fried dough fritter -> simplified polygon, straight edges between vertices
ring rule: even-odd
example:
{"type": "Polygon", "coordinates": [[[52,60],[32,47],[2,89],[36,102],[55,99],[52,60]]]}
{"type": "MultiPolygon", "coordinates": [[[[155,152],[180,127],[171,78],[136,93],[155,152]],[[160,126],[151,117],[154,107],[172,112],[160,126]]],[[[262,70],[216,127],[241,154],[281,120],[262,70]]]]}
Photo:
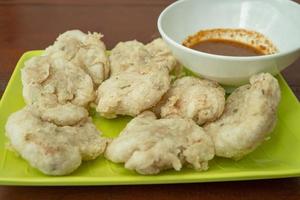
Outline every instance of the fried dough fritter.
{"type": "Polygon", "coordinates": [[[108,78],[109,74],[109,62],[108,58],[106,54],[106,49],[105,44],[100,39],[104,36],[99,33],[90,33],[86,34],[78,30],[71,30],[67,31],[59,36],[54,44],[46,49],[44,54],[49,56],[58,57],[63,56],[67,60],[71,62],[76,66],[80,67],[92,78],[93,82],[97,85],[101,84],[104,80],[108,78]]]}
{"type": "Polygon", "coordinates": [[[117,163],[125,163],[125,168],[134,170],[141,174],[156,174],[163,170],[174,168],[175,170],[179,171],[183,165],[187,164],[200,171],[208,169],[208,161],[214,157],[214,146],[212,140],[204,131],[204,130],[191,120],[181,118],[177,116],[172,116],[171,118],[161,119],[156,119],[154,113],[147,111],[136,117],[128,123],[125,129],[121,132],[119,136],[112,141],[108,146],[105,153],[105,157],[110,160],[117,163]]]}
{"type": "Polygon", "coordinates": [[[115,75],[127,71],[137,71],[146,65],[150,62],[152,63],[156,63],[155,66],[166,66],[171,72],[176,66],[177,68],[179,64],[166,45],[162,39],[159,38],[154,40],[146,45],[142,43],[135,40],[123,42],[119,42],[112,50],[109,58],[111,66],[111,75],[115,75]]]}
{"type": "Polygon", "coordinates": [[[229,158],[239,159],[256,149],[258,145],[260,145],[273,129],[276,122],[276,115],[277,109],[280,99],[280,90],[278,82],[273,76],[267,73],[260,73],[262,74],[255,75],[250,78],[250,84],[245,85],[238,88],[228,97],[223,115],[216,121],[208,124],[205,129],[212,137],[215,145],[216,155],[229,158]]]}
{"type": "Polygon", "coordinates": [[[46,122],[42,120],[37,116],[34,113],[32,106],[28,106],[12,114],[8,119],[6,126],[6,135],[9,139],[12,147],[21,155],[21,157],[28,161],[32,167],[36,168],[46,174],[51,175],[65,175],[71,173],[80,166],[82,160],[90,160],[94,159],[104,152],[107,142],[106,140],[100,137],[100,134],[89,118],[74,126],[58,126],[52,123],[46,122]]]}
{"type": "Polygon", "coordinates": [[[155,113],[163,117],[176,114],[183,117],[194,120],[197,124],[201,125],[207,122],[213,121],[220,117],[223,112],[225,104],[225,93],[224,89],[215,82],[208,80],[196,78],[196,77],[187,76],[176,80],[168,91],[163,98],[154,109],[155,113]]]}
{"type": "Polygon", "coordinates": [[[170,77],[167,68],[163,67],[155,67],[152,65],[148,65],[150,66],[145,66],[138,71],[128,71],[112,76],[101,84],[98,89],[97,94],[97,106],[96,110],[103,116],[107,118],[114,118],[118,115],[124,115],[135,116],[139,114],[143,111],[155,105],[161,98],[165,92],[169,89],[170,83],[170,77]]]}
{"type": "Polygon", "coordinates": [[[42,120],[55,123],[57,125],[64,126],[69,125],[74,125],[81,121],[83,121],[87,118],[89,114],[86,108],[72,104],[73,103],[67,103],[65,104],[59,104],[51,106],[39,106],[39,108],[36,104],[34,107],[35,107],[34,111],[36,115],[40,116],[42,120]]]}
{"type": "Polygon", "coordinates": [[[163,66],[166,66],[169,70],[170,72],[174,70],[178,70],[180,64],[179,63],[165,43],[161,38],[156,38],[158,39],[155,39],[151,42],[145,45],[145,47],[151,55],[154,61],[154,62],[158,63],[163,66]]]}
{"type": "Polygon", "coordinates": [[[126,71],[135,71],[150,61],[151,57],[150,53],[147,51],[143,43],[137,41],[135,40],[131,40],[133,41],[119,42],[111,51],[111,53],[109,57],[110,63],[111,72],[111,76],[119,74],[126,71]]]}
{"type": "Polygon", "coordinates": [[[83,107],[87,106],[89,102],[93,101],[95,98],[92,79],[80,68],[75,66],[61,57],[53,59],[48,56],[40,56],[38,57],[34,57],[26,62],[24,67],[21,72],[22,73],[23,93],[24,98],[27,104],[35,106],[38,113],[41,113],[41,117],[45,120],[52,122],[54,122],[59,125],[72,125],[87,117],[87,111],[83,107]],[[63,112],[71,114],[66,114],[62,115],[63,112]]]}
{"type": "Polygon", "coordinates": [[[118,115],[126,115],[135,116],[147,109],[153,106],[160,100],[162,96],[169,88],[170,81],[171,79],[169,73],[178,63],[162,40],[163,39],[157,39],[146,45],[145,45],[135,40],[119,43],[113,48],[109,57],[111,66],[111,77],[100,85],[97,92],[97,111],[103,116],[107,118],[114,118],[118,115]]]}

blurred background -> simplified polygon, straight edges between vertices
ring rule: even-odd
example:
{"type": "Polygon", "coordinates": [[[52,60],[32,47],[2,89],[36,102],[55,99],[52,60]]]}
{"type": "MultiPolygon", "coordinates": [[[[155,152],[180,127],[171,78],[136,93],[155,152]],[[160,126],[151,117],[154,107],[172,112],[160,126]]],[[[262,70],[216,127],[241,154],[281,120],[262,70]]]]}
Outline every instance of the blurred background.
{"type": "MultiPolygon", "coordinates": [[[[90,31],[96,31],[104,34],[104,41],[108,49],[111,49],[117,42],[122,41],[136,39],[144,42],[148,42],[154,38],[159,37],[159,35],[156,24],[158,16],[163,9],[168,5],[174,1],[170,0],[87,0],[83,1],[77,0],[0,0],[0,95],[1,97],[17,61],[24,52],[30,50],[43,49],[52,43],[59,34],[71,29],[80,29],[85,32],[90,31]]],[[[299,100],[300,96],[300,73],[296,71],[300,66],[300,61],[287,68],[283,74],[299,100]]],[[[300,0],[296,1],[300,4],[300,0]]]]}

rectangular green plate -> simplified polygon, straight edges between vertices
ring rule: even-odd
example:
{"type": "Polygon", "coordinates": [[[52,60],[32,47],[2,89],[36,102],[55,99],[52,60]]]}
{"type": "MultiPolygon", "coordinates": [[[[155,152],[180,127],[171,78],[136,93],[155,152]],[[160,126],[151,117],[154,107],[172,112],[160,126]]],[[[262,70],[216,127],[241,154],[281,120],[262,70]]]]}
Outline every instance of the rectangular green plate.
{"type": "MultiPolygon", "coordinates": [[[[15,69],[0,103],[0,185],[111,185],[136,184],[184,183],[241,180],[275,178],[300,176],[300,108],[298,100],[293,94],[281,75],[277,76],[281,87],[282,95],[282,99],[279,108],[277,126],[273,132],[270,140],[266,141],[255,151],[241,160],[236,161],[220,158],[216,158],[209,163],[209,170],[205,172],[198,172],[194,170],[186,168],[179,172],[171,170],[167,171],[155,176],[144,176],[128,170],[124,169],[122,164],[115,164],[108,161],[101,157],[93,161],[84,162],[80,168],[70,175],[58,177],[48,176],[44,175],[37,170],[31,167],[21,158],[15,153],[6,149],[7,140],[5,136],[5,124],[7,119],[10,114],[20,109],[25,105],[22,96],[22,87],[20,74],[20,70],[26,60],[34,56],[41,54],[42,51],[31,51],[24,54],[19,61],[15,69]]],[[[130,118],[126,117],[110,120],[104,119],[98,116],[96,112],[91,112],[95,123],[105,136],[110,137],[116,136],[124,127],[130,118]]]]}

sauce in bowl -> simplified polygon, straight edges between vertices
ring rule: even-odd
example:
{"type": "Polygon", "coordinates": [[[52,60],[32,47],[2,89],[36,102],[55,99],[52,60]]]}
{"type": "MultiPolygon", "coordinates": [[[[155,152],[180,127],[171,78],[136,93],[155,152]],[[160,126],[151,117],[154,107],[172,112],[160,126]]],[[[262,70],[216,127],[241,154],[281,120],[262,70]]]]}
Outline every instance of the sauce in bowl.
{"type": "Polygon", "coordinates": [[[260,33],[243,29],[210,29],[208,30],[204,30],[199,32],[194,35],[188,37],[183,43],[183,45],[189,48],[199,51],[211,54],[221,55],[228,56],[260,56],[277,53],[277,49],[273,43],[270,40],[260,33]]]}
{"type": "Polygon", "coordinates": [[[225,40],[217,39],[211,39],[213,40],[208,40],[202,41],[190,47],[191,48],[202,52],[219,55],[232,56],[256,56],[265,55],[261,51],[249,45],[240,42],[234,41],[225,40]]]}

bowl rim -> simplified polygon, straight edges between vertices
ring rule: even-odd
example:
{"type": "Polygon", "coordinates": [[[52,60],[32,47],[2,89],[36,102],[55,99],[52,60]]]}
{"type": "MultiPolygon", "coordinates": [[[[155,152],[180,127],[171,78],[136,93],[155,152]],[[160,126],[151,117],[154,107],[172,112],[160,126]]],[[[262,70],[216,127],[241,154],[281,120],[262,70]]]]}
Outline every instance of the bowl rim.
{"type": "MultiPolygon", "coordinates": [[[[187,1],[193,1],[191,0],[179,0],[175,2],[174,2],[166,7],[160,14],[157,21],[157,26],[160,33],[163,38],[164,38],[170,43],[180,49],[187,52],[197,56],[205,56],[209,58],[215,58],[223,60],[248,61],[252,61],[263,60],[272,59],[278,57],[284,56],[295,53],[295,52],[300,51],[300,46],[297,48],[292,49],[288,51],[281,52],[279,51],[278,53],[260,56],[229,56],[213,54],[202,52],[186,47],[181,44],[178,43],[170,37],[165,33],[162,27],[162,22],[163,18],[169,10],[170,10],[174,7],[187,1]]],[[[299,4],[290,0],[279,0],[281,4],[282,3],[288,3],[294,6],[300,6],[299,4]]]]}

